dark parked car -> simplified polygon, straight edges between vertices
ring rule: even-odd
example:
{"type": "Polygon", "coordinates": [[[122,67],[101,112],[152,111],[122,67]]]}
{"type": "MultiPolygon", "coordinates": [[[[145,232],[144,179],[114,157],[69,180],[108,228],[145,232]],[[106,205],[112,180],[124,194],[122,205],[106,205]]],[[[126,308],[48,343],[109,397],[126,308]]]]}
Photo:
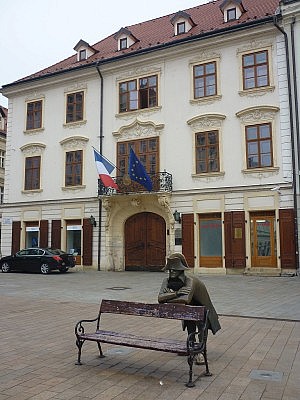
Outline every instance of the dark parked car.
{"type": "Polygon", "coordinates": [[[24,271],[38,271],[44,274],[48,274],[52,270],[58,270],[63,273],[68,271],[68,269],[75,266],[75,257],[59,249],[42,248],[38,248],[29,248],[21,250],[14,254],[9,256],[1,257],[0,264],[2,272],[7,272],[19,270],[24,271]]]}

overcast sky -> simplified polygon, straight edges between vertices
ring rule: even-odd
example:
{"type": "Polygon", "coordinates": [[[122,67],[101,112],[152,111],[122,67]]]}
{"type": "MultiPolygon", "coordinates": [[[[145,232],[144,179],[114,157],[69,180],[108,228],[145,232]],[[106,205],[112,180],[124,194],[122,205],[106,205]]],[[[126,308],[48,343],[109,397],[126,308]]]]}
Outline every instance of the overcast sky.
{"type": "MultiPolygon", "coordinates": [[[[81,38],[92,45],[113,33],[117,32],[120,28],[169,14],[209,2],[208,0],[112,0],[0,0],[0,86],[7,84],[38,71],[74,54],[73,48],[81,38]]],[[[0,104],[7,107],[7,99],[0,94],[0,104]]]]}

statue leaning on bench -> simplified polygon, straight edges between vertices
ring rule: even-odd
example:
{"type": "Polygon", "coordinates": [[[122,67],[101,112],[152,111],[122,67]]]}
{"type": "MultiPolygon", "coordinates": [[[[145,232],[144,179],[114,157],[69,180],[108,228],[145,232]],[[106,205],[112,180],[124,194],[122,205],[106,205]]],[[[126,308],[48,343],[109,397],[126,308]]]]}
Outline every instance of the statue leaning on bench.
{"type": "MultiPolygon", "coordinates": [[[[169,271],[169,277],[163,280],[158,296],[158,303],[180,303],[194,305],[204,306],[209,310],[208,319],[208,327],[214,335],[221,327],[219,322],[217,313],[212,303],[207,290],[203,282],[198,277],[194,276],[186,275],[185,271],[189,269],[185,256],[180,253],[172,253],[167,259],[166,266],[162,269],[165,271],[169,271]]],[[[197,322],[189,321],[183,321],[183,330],[187,329],[188,334],[196,331],[197,322]]],[[[203,364],[204,360],[202,354],[198,354],[195,360],[196,364],[203,364]]]]}

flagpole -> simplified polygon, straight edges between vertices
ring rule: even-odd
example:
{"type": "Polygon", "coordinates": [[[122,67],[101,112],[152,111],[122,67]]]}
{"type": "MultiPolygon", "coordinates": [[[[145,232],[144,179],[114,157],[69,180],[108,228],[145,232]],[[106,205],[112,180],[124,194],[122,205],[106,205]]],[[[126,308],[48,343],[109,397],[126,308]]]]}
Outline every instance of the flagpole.
{"type": "MultiPolygon", "coordinates": [[[[99,145],[100,155],[102,155],[103,147],[103,77],[100,70],[98,65],[99,61],[96,65],[96,66],[100,79],[101,86],[100,91],[100,132],[99,145]]],[[[97,270],[100,271],[101,251],[101,236],[102,214],[102,200],[99,195],[99,183],[98,185],[98,213],[99,217],[98,230],[98,245],[97,266],[97,270]]]]}

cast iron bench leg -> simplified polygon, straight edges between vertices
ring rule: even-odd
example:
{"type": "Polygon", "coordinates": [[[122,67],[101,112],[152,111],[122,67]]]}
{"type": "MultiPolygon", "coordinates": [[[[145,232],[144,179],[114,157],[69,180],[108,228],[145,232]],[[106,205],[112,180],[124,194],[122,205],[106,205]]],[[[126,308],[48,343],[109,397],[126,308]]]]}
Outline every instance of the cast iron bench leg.
{"type": "Polygon", "coordinates": [[[194,355],[189,355],[187,359],[188,365],[189,363],[189,380],[187,384],[185,385],[188,387],[194,387],[195,385],[195,383],[193,381],[193,371],[194,355]]]}
{"type": "Polygon", "coordinates": [[[203,353],[204,358],[205,362],[206,369],[205,376],[212,376],[211,372],[209,370],[207,358],[207,350],[206,347],[203,353]]]}
{"type": "Polygon", "coordinates": [[[77,338],[76,343],[76,344],[78,348],[78,358],[76,363],[74,364],[77,365],[82,365],[81,360],[81,352],[84,341],[85,340],[81,340],[77,338]]]}
{"type": "Polygon", "coordinates": [[[98,347],[100,355],[100,356],[98,357],[103,358],[105,357],[102,351],[101,345],[100,342],[97,342],[98,347]]]}

